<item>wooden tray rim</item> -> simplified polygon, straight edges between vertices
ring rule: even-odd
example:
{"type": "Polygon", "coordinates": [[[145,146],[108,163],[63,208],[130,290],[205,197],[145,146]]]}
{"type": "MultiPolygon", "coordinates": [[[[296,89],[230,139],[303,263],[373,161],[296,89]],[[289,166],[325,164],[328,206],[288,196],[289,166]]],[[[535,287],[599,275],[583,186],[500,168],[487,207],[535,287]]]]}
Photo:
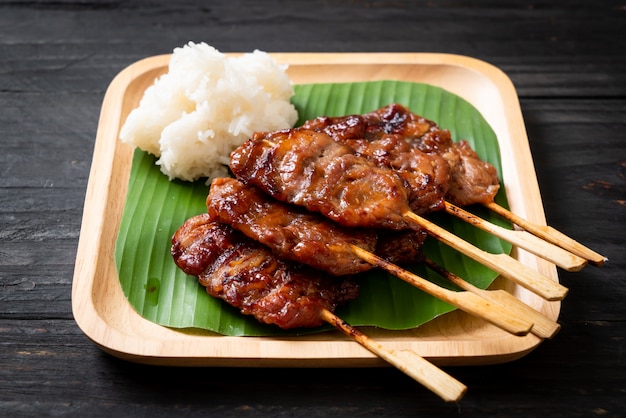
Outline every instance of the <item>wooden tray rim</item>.
{"type": "MultiPolygon", "coordinates": [[[[355,343],[339,335],[327,334],[308,337],[279,338],[263,337],[231,337],[193,330],[176,330],[160,326],[145,319],[135,312],[122,294],[112,255],[129,174],[132,148],[117,140],[123,120],[125,97],[131,84],[152,73],[157,74],[165,71],[170,57],[169,53],[142,59],[124,69],[114,78],[106,92],[101,112],[86,196],[72,287],[72,310],[78,326],[101,349],[119,358],[142,363],[166,365],[245,367],[366,367],[386,364],[355,343]]],[[[501,104],[495,120],[471,94],[450,87],[445,80],[427,80],[431,84],[446,88],[478,107],[497,133],[503,157],[503,177],[512,210],[539,224],[545,224],[545,218],[518,99],[512,82],[501,70],[483,61],[459,55],[428,53],[272,53],[274,60],[289,65],[289,71],[305,71],[316,68],[407,66],[418,68],[430,66],[445,67],[483,78],[489,83],[501,104]],[[526,174],[520,180],[516,175],[521,166],[526,174]]],[[[415,331],[403,331],[408,337],[398,338],[383,331],[373,331],[380,342],[392,348],[410,348],[438,365],[468,365],[502,363],[520,358],[537,347],[543,341],[531,334],[523,337],[512,336],[488,324],[478,323],[463,313],[457,311],[438,318],[415,331]],[[438,331],[457,327],[460,322],[468,325],[456,331],[461,338],[443,342],[435,338],[438,331]]],[[[505,287],[522,300],[556,321],[561,302],[548,302],[513,284],[497,281],[499,287],[505,287]]],[[[558,282],[555,266],[528,253],[514,249],[514,256],[558,282]]],[[[318,81],[332,82],[337,80],[327,79],[318,81]]]]}

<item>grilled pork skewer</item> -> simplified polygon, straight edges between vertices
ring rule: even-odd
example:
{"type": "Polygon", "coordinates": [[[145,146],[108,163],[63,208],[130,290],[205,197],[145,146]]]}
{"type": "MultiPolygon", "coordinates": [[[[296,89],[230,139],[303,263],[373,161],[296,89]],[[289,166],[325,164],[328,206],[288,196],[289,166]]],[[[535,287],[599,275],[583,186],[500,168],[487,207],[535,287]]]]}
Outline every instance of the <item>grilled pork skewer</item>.
{"type": "Polygon", "coordinates": [[[189,219],[177,230],[172,239],[171,252],[176,264],[187,274],[197,276],[200,283],[211,296],[221,299],[240,310],[243,314],[252,315],[261,323],[274,324],[284,329],[318,327],[324,323],[319,314],[320,309],[334,311],[336,307],[359,296],[357,282],[348,276],[325,275],[316,270],[301,264],[284,262],[273,255],[268,248],[246,237],[229,226],[217,222],[207,213],[189,219]]]}
{"type": "MultiPolygon", "coordinates": [[[[304,126],[323,130],[337,140],[347,140],[349,146],[353,145],[354,138],[360,136],[378,142],[383,138],[394,137],[402,139],[409,147],[420,150],[430,156],[442,158],[448,163],[450,170],[450,184],[446,191],[446,198],[453,206],[465,206],[473,204],[482,204],[522,228],[529,233],[568,251],[598,266],[605,262],[606,258],[563,234],[553,228],[534,224],[514,214],[493,201],[500,185],[494,167],[481,160],[466,141],[453,142],[449,131],[438,127],[435,123],[413,113],[399,104],[392,104],[363,115],[353,115],[335,118],[322,117],[306,122],[304,126]]],[[[521,244],[515,240],[514,244],[526,249],[523,242],[528,240],[522,233],[512,237],[499,237],[508,240],[523,237],[521,244]]],[[[476,218],[470,222],[480,227],[486,222],[476,218]]],[[[565,263],[562,267],[574,272],[579,268],[572,264],[571,270],[565,263]]],[[[457,217],[459,211],[453,212],[447,204],[445,210],[457,217]]],[[[462,219],[469,221],[472,215],[464,214],[462,219]]],[[[499,231],[487,231],[497,234],[499,231]]],[[[435,164],[441,163],[436,159],[435,164]]]]}
{"type": "Polygon", "coordinates": [[[474,204],[495,205],[494,198],[500,187],[496,170],[492,165],[482,160],[466,141],[453,142],[449,131],[440,129],[435,123],[413,113],[401,105],[392,104],[375,111],[361,115],[351,115],[339,117],[320,117],[305,122],[302,127],[326,133],[335,140],[352,148],[357,153],[378,165],[394,169],[407,184],[410,190],[409,204],[414,213],[421,215],[437,210],[444,210],[450,214],[555,264],[568,271],[580,271],[586,264],[587,260],[574,254],[579,254],[525,231],[504,229],[458,207],[474,204]]]}
{"type": "Polygon", "coordinates": [[[390,350],[360,332],[332,313],[336,306],[356,297],[357,293],[356,285],[348,278],[324,278],[312,268],[284,262],[276,258],[268,249],[229,227],[212,221],[208,213],[188,219],[178,230],[172,240],[172,254],[176,263],[185,273],[197,276],[199,281],[212,296],[222,299],[237,308],[243,313],[252,315],[263,323],[275,324],[284,329],[299,327],[315,327],[327,322],[373,353],[421,383],[446,401],[459,401],[468,388],[464,385],[411,350],[390,350]]]}
{"type": "MultiPolygon", "coordinates": [[[[207,209],[212,218],[242,232],[248,237],[267,245],[277,256],[311,265],[330,273],[337,271],[347,271],[364,260],[372,266],[380,267],[416,287],[473,315],[480,317],[501,328],[516,335],[526,335],[533,325],[529,320],[512,314],[501,305],[493,303],[484,297],[469,292],[457,292],[442,288],[381,258],[355,244],[355,240],[349,237],[349,232],[319,215],[303,211],[275,200],[265,194],[258,189],[231,178],[218,178],[213,180],[207,199],[207,209]],[[330,251],[323,250],[323,255],[319,255],[320,247],[328,246],[330,251]],[[340,255],[336,257],[332,256],[335,251],[340,255]]],[[[357,272],[364,270],[360,266],[357,272]]]]}
{"type": "MultiPolygon", "coordinates": [[[[335,140],[351,147],[360,155],[380,165],[386,166],[402,172],[419,170],[422,181],[432,183],[441,188],[441,201],[436,209],[443,210],[443,199],[447,200],[458,206],[462,206],[493,201],[500,187],[495,167],[479,158],[477,154],[466,141],[453,142],[449,131],[438,127],[435,123],[411,112],[404,105],[392,104],[362,115],[351,115],[339,117],[321,117],[304,122],[303,128],[324,132],[335,140]],[[440,170],[448,169],[436,176],[430,174],[434,170],[427,167],[429,163],[440,170]]],[[[417,208],[411,207],[418,214],[417,208]]]]}
{"type": "Polygon", "coordinates": [[[297,207],[288,207],[284,204],[276,201],[259,190],[231,178],[217,178],[212,181],[206,201],[208,212],[213,219],[228,225],[272,249],[277,256],[287,260],[303,262],[308,265],[336,276],[355,274],[372,269],[371,265],[354,255],[350,245],[356,245],[370,252],[375,250],[377,241],[376,234],[371,230],[343,227],[320,216],[297,207]]]}
{"type": "Polygon", "coordinates": [[[408,191],[401,179],[393,170],[377,166],[356,154],[353,149],[334,141],[331,137],[323,133],[304,129],[293,129],[267,133],[257,133],[231,154],[230,168],[238,179],[247,184],[254,185],[278,200],[305,207],[311,211],[318,212],[342,225],[351,227],[384,228],[395,230],[414,228],[418,225],[436,238],[469,256],[509,279],[549,300],[562,300],[567,293],[567,289],[505,254],[491,254],[476,247],[411,211],[408,201],[408,191]]]}

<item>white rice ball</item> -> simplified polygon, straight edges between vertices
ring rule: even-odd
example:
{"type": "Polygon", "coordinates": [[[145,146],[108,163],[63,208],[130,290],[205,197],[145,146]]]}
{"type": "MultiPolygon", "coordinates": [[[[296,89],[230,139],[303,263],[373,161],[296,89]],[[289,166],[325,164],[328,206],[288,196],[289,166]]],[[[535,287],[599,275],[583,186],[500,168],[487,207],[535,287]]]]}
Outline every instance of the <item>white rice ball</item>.
{"type": "Polygon", "coordinates": [[[290,100],[294,93],[291,82],[285,72],[286,66],[277,64],[267,53],[258,50],[238,57],[228,57],[205,43],[196,44],[192,42],[180,48],[175,48],[167,72],[146,90],[138,107],[130,113],[120,132],[120,140],[138,147],[158,157],[157,163],[163,173],[172,179],[191,181],[206,177],[210,180],[227,174],[230,153],[257,131],[271,131],[293,127],[297,119],[297,112],[290,100]]]}

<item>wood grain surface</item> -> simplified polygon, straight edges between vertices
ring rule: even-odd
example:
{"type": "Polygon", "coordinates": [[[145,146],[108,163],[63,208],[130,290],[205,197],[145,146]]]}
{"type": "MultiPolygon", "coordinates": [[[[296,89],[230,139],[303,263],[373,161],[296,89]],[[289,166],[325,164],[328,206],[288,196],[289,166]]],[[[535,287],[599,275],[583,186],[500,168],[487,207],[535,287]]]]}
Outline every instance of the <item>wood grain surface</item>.
{"type": "Polygon", "coordinates": [[[625,344],[626,156],[626,57],[624,53],[626,14],[624,3],[616,1],[384,1],[335,0],[321,1],[88,1],[0,1],[0,361],[0,416],[391,416],[507,416],[622,417],[626,380],[625,344]],[[104,353],[80,331],[72,315],[71,288],[86,191],[101,105],[107,86],[121,70],[139,59],[171,51],[189,41],[204,41],[225,52],[263,50],[270,52],[440,52],[472,56],[501,68],[512,80],[519,96],[548,223],[610,258],[602,268],[588,267],[578,273],[559,272],[560,281],[571,290],[560,308],[561,332],[524,358],[503,365],[444,368],[470,388],[460,404],[447,404],[394,368],[166,368],[129,363],[104,353]]]}

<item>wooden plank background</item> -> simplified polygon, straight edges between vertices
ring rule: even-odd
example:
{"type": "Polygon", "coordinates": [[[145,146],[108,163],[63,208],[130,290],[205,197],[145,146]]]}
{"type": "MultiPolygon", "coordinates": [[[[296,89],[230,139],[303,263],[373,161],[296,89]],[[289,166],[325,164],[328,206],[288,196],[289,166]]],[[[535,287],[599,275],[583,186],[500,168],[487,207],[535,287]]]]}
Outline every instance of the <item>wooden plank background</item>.
{"type": "Polygon", "coordinates": [[[358,0],[270,1],[237,0],[210,2],[192,1],[0,1],[0,416],[354,416],[622,416],[626,390],[625,327],[626,122],[626,6],[620,1],[362,1],[358,0]],[[189,41],[204,41],[225,52],[260,49],[270,52],[442,52],[473,56],[500,67],[511,77],[518,91],[549,223],[611,258],[602,269],[589,267],[579,273],[560,272],[561,281],[571,290],[562,305],[560,334],[523,359],[503,365],[446,369],[470,388],[460,405],[448,405],[393,368],[367,369],[286,369],[158,368],[127,363],[104,354],[83,335],[72,318],[70,293],[85,192],[101,103],[109,82],[122,69],[140,58],[169,52],[189,41]]]}

